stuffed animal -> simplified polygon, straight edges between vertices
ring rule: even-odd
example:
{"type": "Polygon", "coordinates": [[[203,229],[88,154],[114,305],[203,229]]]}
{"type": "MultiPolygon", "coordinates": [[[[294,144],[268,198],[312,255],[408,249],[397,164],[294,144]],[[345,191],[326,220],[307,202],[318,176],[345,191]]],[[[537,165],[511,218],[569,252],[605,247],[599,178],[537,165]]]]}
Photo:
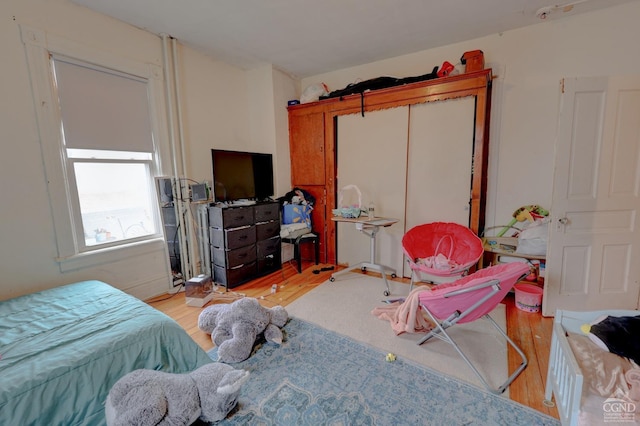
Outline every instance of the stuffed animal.
{"type": "Polygon", "coordinates": [[[268,308],[261,306],[257,299],[246,297],[229,304],[218,304],[207,307],[199,314],[198,327],[204,332],[210,334],[213,342],[218,348],[219,361],[227,363],[235,363],[243,361],[249,357],[258,337],[262,334],[267,342],[281,344],[283,337],[280,327],[284,326],[288,320],[288,314],[282,306],[276,306],[272,308],[268,308]]]}
{"type": "Polygon", "coordinates": [[[198,420],[206,422],[214,422],[224,419],[235,406],[242,385],[249,377],[248,371],[236,369],[226,364],[216,362],[205,365],[188,374],[178,374],[146,369],[135,370],[120,378],[111,389],[105,403],[106,422],[108,426],[131,425],[149,426],[162,425],[190,425],[198,420]]]}

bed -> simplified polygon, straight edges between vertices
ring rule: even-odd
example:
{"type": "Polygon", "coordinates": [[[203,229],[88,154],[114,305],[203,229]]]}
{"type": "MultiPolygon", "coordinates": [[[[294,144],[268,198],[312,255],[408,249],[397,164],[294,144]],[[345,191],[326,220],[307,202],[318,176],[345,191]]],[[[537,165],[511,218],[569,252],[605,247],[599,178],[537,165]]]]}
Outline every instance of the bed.
{"type": "Polygon", "coordinates": [[[634,317],[640,315],[640,310],[613,310],[581,312],[558,310],[554,320],[548,370],[545,391],[545,403],[551,405],[552,394],[559,413],[560,420],[563,425],[585,425],[604,424],[611,422],[621,424],[620,417],[624,415],[631,419],[623,424],[640,424],[640,404],[633,403],[617,408],[615,412],[606,412],[603,405],[610,398],[623,397],[618,391],[627,387],[624,375],[627,370],[638,367],[632,361],[601,349],[591,341],[579,328],[584,324],[589,324],[602,316],[623,317],[634,317]]]}
{"type": "Polygon", "coordinates": [[[105,283],[98,281],[83,281],[0,302],[0,425],[105,425],[103,404],[112,385],[125,374],[135,369],[144,368],[179,373],[191,371],[212,361],[207,355],[174,320],[139,300],[105,283]]]}

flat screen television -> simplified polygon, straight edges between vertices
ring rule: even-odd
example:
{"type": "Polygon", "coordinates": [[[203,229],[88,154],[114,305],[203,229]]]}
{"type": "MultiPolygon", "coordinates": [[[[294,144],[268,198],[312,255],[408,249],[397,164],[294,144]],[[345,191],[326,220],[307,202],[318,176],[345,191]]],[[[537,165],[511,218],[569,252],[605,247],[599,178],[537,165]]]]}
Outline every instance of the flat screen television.
{"type": "Polygon", "coordinates": [[[271,154],[236,151],[212,149],[213,189],[215,202],[231,202],[241,200],[265,200],[274,195],[273,160],[271,154]]]}

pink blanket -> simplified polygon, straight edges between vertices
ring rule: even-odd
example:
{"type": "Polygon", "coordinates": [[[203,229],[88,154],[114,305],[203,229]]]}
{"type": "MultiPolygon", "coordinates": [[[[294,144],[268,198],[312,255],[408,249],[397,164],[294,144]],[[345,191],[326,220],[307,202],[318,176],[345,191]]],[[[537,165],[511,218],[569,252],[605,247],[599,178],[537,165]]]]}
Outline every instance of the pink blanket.
{"type": "Polygon", "coordinates": [[[386,306],[374,308],[371,313],[381,319],[390,321],[392,328],[397,335],[401,334],[405,332],[412,333],[425,333],[431,331],[434,326],[431,321],[424,316],[419,304],[419,293],[426,290],[424,287],[418,287],[411,291],[404,302],[395,302],[386,306]]]}

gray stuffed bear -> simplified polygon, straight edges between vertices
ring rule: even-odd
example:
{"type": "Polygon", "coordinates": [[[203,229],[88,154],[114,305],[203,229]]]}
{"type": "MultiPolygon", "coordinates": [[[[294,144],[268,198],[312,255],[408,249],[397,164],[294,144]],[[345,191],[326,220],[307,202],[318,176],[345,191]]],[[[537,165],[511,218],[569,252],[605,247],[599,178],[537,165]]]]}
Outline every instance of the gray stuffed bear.
{"type": "Polygon", "coordinates": [[[146,369],[135,370],[120,378],[111,389],[105,403],[106,422],[108,426],[122,426],[137,425],[141,426],[172,425],[190,425],[199,420],[206,422],[214,422],[224,419],[235,406],[242,385],[249,377],[248,371],[236,369],[226,364],[216,362],[205,365],[188,374],[178,374],[146,369]]]}
{"type": "Polygon", "coordinates": [[[207,307],[199,314],[198,327],[207,334],[211,334],[212,341],[218,348],[219,361],[229,363],[236,363],[246,360],[250,355],[257,338],[262,334],[267,342],[281,344],[283,337],[281,328],[288,322],[288,314],[282,306],[276,306],[272,308],[262,307],[256,298],[242,298],[230,304],[218,304],[207,307]]]}

